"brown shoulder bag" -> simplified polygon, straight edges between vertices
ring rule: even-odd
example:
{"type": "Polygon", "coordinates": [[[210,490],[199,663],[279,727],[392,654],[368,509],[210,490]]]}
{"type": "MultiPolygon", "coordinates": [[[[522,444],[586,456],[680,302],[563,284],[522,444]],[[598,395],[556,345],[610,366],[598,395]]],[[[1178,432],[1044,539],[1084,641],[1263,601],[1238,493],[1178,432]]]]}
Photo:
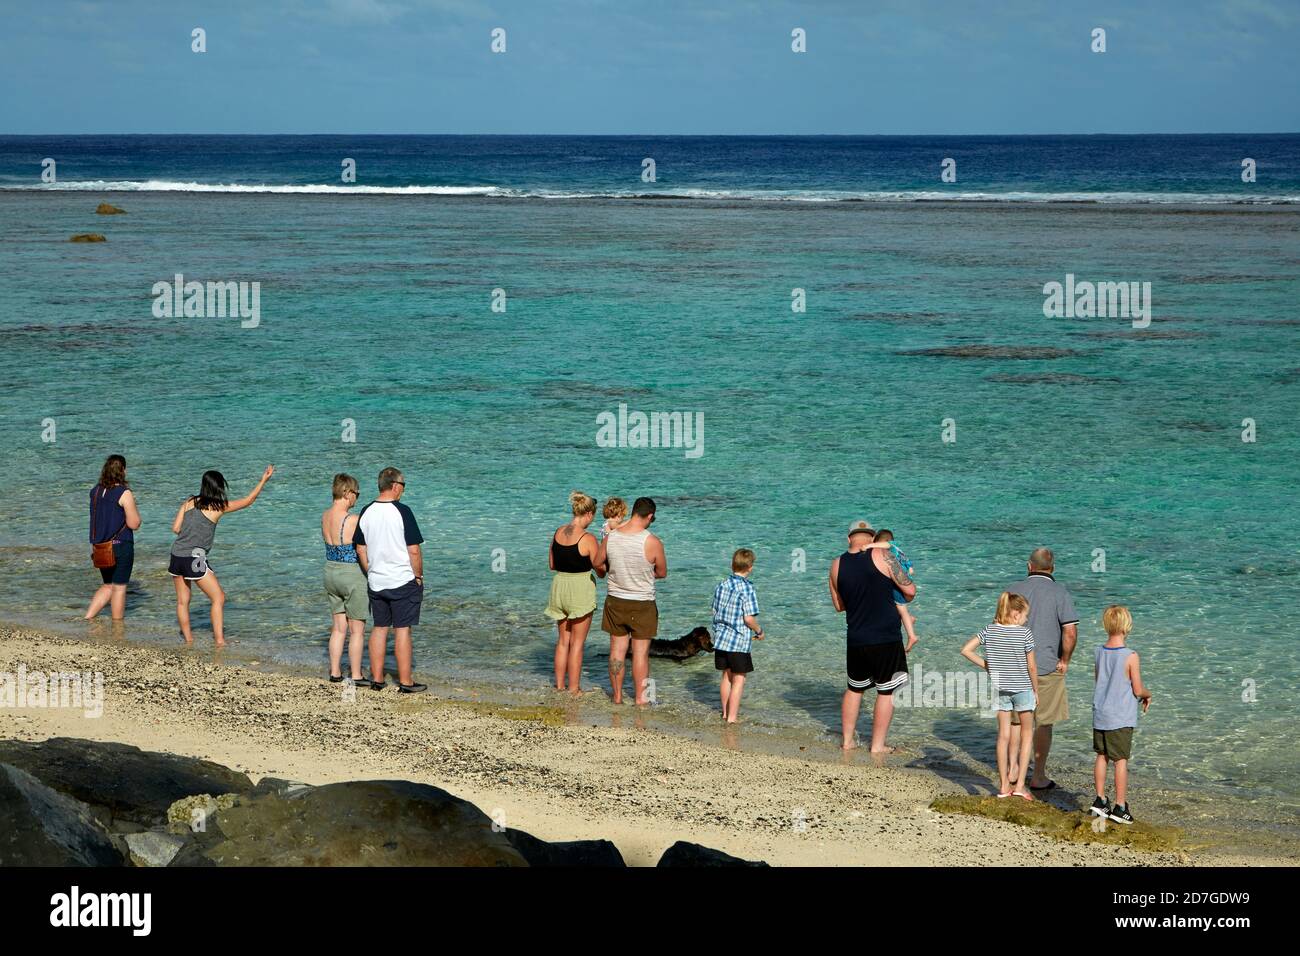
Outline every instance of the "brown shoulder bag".
{"type": "MultiPolygon", "coordinates": [[[[92,563],[95,568],[101,569],[115,567],[116,561],[112,538],[102,543],[92,543],[92,563]]],[[[95,531],[98,508],[97,501],[91,512],[91,538],[96,537],[95,531]]],[[[100,485],[99,501],[103,500],[105,489],[100,485]]]]}

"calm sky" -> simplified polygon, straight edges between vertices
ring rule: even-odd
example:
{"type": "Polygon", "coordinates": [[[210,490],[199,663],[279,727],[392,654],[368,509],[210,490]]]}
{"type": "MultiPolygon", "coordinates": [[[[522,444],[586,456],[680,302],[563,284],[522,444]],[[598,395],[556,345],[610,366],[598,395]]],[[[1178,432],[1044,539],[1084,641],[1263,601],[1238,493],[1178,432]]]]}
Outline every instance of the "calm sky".
{"type": "Polygon", "coordinates": [[[0,133],[579,133],[786,134],[1196,132],[1296,132],[1300,124],[1300,0],[996,0],[809,0],[343,0],[0,0],[0,133]],[[207,53],[191,52],[191,30],[206,30],[207,53]],[[1106,29],[1106,53],[1091,52],[1091,32],[1106,29]],[[807,53],[790,50],[794,28],[806,30],[807,53]],[[505,29],[506,52],[491,52],[493,29],[505,29]]]}

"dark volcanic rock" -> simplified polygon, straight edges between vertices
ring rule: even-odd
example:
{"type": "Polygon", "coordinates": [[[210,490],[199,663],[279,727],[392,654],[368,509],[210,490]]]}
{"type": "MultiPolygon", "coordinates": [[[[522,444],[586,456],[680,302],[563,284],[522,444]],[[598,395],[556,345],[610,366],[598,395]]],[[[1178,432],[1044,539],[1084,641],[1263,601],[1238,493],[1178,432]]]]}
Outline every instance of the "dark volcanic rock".
{"type": "Polygon", "coordinates": [[[684,841],[678,841],[666,850],[658,862],[656,867],[767,867],[768,863],[757,861],[749,861],[729,855],[721,851],[684,841]]]}
{"type": "Polygon", "coordinates": [[[404,781],[355,781],[301,789],[283,795],[273,792],[239,796],[231,807],[208,816],[205,829],[173,859],[172,866],[525,866],[529,865],[502,832],[493,832],[491,819],[472,804],[433,786],[404,781]]]}
{"type": "Polygon", "coordinates": [[[22,768],[53,789],[104,811],[110,821],[125,820],[148,827],[165,823],[169,805],[182,798],[202,794],[247,793],[254,787],[247,776],[210,761],[170,754],[147,752],[128,745],[67,738],[52,738],[43,742],[0,741],[0,761],[22,768]]]}
{"type": "Polygon", "coordinates": [[[69,241],[76,243],[92,243],[105,242],[106,238],[100,234],[78,234],[71,237],[69,241]]]}
{"type": "Polygon", "coordinates": [[[972,359],[1002,359],[1015,360],[1056,359],[1077,356],[1083,354],[1075,350],[1053,347],[988,345],[963,345],[959,346],[938,347],[901,351],[896,354],[907,356],[924,356],[972,359]]]}
{"type": "Polygon", "coordinates": [[[265,793],[273,793],[281,796],[285,796],[308,787],[309,785],[299,782],[273,777],[262,777],[250,792],[254,795],[261,795],[265,793]]]}
{"type": "Polygon", "coordinates": [[[531,867],[625,867],[626,863],[615,845],[608,840],[588,840],[554,843],[543,841],[523,831],[509,829],[504,833],[509,841],[531,867]]]}
{"type": "Polygon", "coordinates": [[[0,763],[0,866],[124,866],[126,862],[124,855],[109,835],[93,817],[88,807],[47,787],[34,777],[21,769],[0,763]]]}

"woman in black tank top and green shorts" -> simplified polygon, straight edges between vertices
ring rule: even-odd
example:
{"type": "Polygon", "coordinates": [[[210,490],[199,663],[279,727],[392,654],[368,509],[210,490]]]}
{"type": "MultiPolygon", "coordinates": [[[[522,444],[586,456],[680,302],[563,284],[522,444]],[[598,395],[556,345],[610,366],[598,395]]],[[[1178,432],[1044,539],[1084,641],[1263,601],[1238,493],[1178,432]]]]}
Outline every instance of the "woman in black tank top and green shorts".
{"type": "Polygon", "coordinates": [[[596,499],[575,490],[569,498],[574,519],[556,530],[549,548],[549,567],[555,572],[545,613],[556,621],[558,634],[554,660],[556,691],[568,689],[571,694],[579,695],[584,646],[596,605],[596,588],[593,573],[603,575],[603,568],[593,568],[593,562],[598,546],[596,538],[586,530],[596,515],[596,499]]]}

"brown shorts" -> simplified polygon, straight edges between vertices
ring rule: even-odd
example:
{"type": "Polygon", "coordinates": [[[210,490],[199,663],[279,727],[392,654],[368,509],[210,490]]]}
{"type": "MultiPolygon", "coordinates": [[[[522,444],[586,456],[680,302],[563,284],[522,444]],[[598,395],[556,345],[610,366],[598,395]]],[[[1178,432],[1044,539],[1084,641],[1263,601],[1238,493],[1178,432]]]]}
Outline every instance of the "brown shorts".
{"type": "Polygon", "coordinates": [[[651,639],[657,635],[658,615],[656,602],[650,601],[630,600],[607,595],[604,606],[601,629],[612,636],[621,636],[630,635],[634,639],[651,639]]]}
{"type": "MultiPolygon", "coordinates": [[[[1049,726],[1067,720],[1069,716],[1068,700],[1064,675],[1056,672],[1038,676],[1039,690],[1034,724],[1039,727],[1049,726]]],[[[1012,724],[1019,724],[1018,715],[1012,712],[1012,724]]]]}
{"type": "Polygon", "coordinates": [[[1106,730],[1093,729],[1093,742],[1094,752],[1105,757],[1110,760],[1127,760],[1131,758],[1132,741],[1134,728],[1127,727],[1118,729],[1106,730]]]}

